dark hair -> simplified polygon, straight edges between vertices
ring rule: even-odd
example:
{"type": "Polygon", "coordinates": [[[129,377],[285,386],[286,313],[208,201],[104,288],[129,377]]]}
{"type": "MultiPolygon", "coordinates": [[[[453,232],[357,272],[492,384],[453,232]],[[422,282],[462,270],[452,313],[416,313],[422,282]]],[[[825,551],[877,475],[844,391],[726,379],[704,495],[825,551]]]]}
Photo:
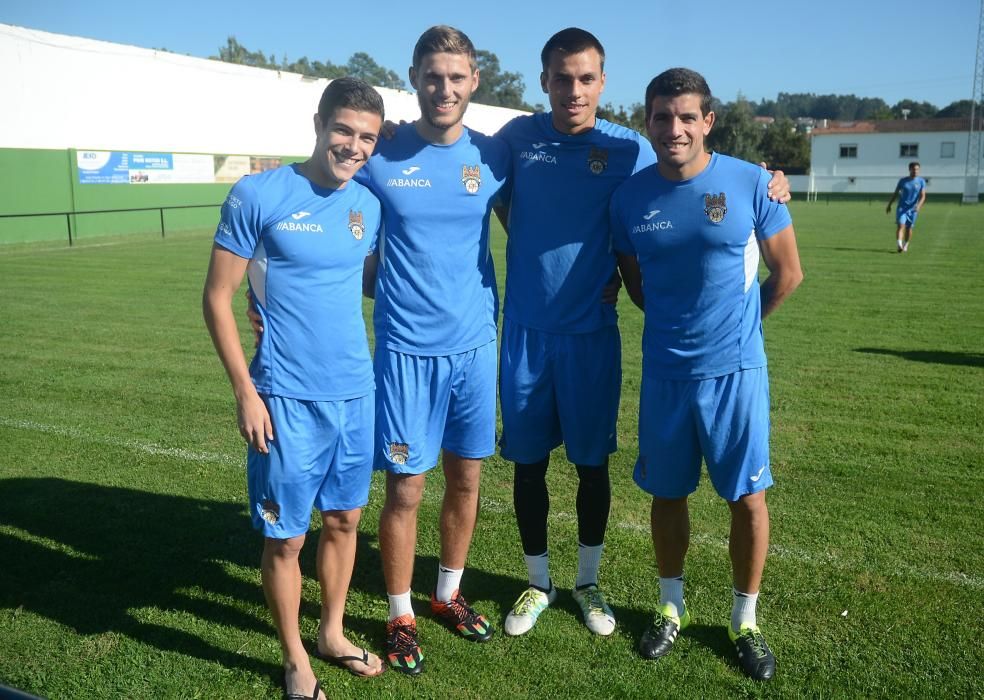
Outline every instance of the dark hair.
{"type": "Polygon", "coordinates": [[[917,161],[913,161],[908,164],[908,168],[910,169],[914,167],[921,167],[920,163],[917,161]]]}
{"type": "Polygon", "coordinates": [[[645,95],[645,115],[647,123],[651,115],[653,97],[657,96],[666,97],[674,97],[684,94],[695,94],[701,98],[700,106],[702,115],[706,116],[711,110],[711,102],[712,98],[709,86],[701,74],[688,68],[670,68],[653,78],[647,87],[645,95]]]}
{"type": "Polygon", "coordinates": [[[604,70],[605,55],[604,48],[598,39],[588,31],[571,26],[556,33],[548,39],[541,52],[541,60],[543,71],[547,71],[552,52],[557,51],[563,54],[577,54],[593,48],[599,53],[601,60],[601,66],[604,70]]]}
{"type": "Polygon", "coordinates": [[[472,42],[465,33],[455,28],[445,25],[436,25],[426,30],[419,38],[414,48],[413,55],[413,68],[419,68],[421,62],[426,55],[433,53],[467,54],[472,72],[477,69],[477,57],[476,50],[472,42]]]}
{"type": "Polygon", "coordinates": [[[329,122],[333,117],[336,110],[346,108],[356,111],[375,113],[384,118],[384,103],[379,93],[371,86],[360,79],[349,77],[341,77],[331,81],[322,94],[318,107],[318,115],[323,125],[329,122]]]}

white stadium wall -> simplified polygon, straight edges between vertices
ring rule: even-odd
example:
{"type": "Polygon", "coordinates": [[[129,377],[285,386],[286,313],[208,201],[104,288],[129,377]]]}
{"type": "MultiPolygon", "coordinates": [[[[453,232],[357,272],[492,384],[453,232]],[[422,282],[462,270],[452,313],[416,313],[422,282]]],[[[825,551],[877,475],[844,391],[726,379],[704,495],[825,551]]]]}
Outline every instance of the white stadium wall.
{"type": "MultiPolygon", "coordinates": [[[[73,242],[85,237],[214,228],[218,208],[231,184],[242,175],[308,157],[314,145],[313,115],[328,80],[27,29],[0,23],[0,90],[4,108],[0,110],[0,244],[42,240],[73,242]]],[[[522,112],[472,103],[464,121],[472,129],[490,134],[522,112]]],[[[384,101],[387,119],[411,121],[420,116],[416,96],[406,91],[377,88],[384,101]]]]}
{"type": "MultiPolygon", "coordinates": [[[[313,144],[312,118],[327,80],[112,43],[37,31],[0,23],[0,89],[6,109],[0,110],[0,148],[76,149],[132,149],[198,153],[309,155],[313,144]]],[[[465,124],[476,130],[491,134],[520,111],[475,104],[469,107],[465,124]]],[[[379,88],[389,120],[412,120],[419,116],[416,97],[409,92],[379,88]]]]}

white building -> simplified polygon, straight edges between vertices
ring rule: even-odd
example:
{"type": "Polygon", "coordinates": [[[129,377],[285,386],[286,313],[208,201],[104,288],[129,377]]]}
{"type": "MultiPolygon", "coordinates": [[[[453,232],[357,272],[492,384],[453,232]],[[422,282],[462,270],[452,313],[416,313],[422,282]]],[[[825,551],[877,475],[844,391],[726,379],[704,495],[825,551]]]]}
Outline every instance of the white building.
{"type": "Polygon", "coordinates": [[[908,175],[908,163],[918,161],[930,193],[962,194],[964,190],[970,119],[966,118],[840,122],[821,122],[811,132],[811,166],[807,186],[808,191],[819,193],[892,193],[899,178],[908,175]]]}

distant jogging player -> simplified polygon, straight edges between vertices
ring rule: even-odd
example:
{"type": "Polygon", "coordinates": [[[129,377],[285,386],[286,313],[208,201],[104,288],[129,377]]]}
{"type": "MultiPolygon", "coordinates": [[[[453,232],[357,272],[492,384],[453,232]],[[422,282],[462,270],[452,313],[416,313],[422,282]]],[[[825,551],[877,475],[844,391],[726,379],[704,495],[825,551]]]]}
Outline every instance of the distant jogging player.
{"type": "Polygon", "coordinates": [[[252,524],[265,535],[261,569],[263,588],[282,647],[286,698],[324,698],[298,631],[302,580],[298,560],[314,506],[321,514],[322,526],[316,564],[323,600],[316,654],[361,676],[378,675],[384,668],[378,657],[351,644],[343,635],[343,614],[355,556],[357,524],[368,497],[372,468],[374,420],[374,379],[361,305],[364,265],[381,223],[380,202],[365,187],[350,180],[371,156],[383,118],[383,101],[375,90],[361,81],[345,78],[332,81],[322,96],[314,122],[316,141],[313,153],[305,162],[242,178],[226,198],[215,237],[203,298],[204,317],[214,344],[234,389],[240,433],[248,443],[247,463],[252,524]],[[247,368],[230,302],[245,274],[264,329],[253,360],[247,368]]]}
{"type": "Polygon", "coordinates": [[[899,253],[908,252],[908,248],[917,217],[926,199],[926,180],[919,176],[920,166],[919,162],[912,162],[908,164],[909,176],[901,178],[886,207],[886,213],[890,213],[895,197],[899,198],[896,214],[897,231],[896,229],[897,249],[899,253]]]}

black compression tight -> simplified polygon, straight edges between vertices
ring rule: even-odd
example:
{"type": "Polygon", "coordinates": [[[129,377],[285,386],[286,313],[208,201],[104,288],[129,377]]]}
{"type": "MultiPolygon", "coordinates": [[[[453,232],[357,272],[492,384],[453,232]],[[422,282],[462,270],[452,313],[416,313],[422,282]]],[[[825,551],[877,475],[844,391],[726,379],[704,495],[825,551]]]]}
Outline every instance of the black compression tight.
{"type": "MultiPolygon", "coordinates": [[[[531,464],[516,463],[514,469],[514,507],[524,553],[531,556],[547,552],[547,518],[549,511],[549,496],[545,479],[549,461],[548,457],[531,464]]],[[[611,493],[607,458],[601,466],[577,466],[579,481],[576,504],[579,542],[587,546],[596,546],[603,543],[610,510],[611,493]]]]}

